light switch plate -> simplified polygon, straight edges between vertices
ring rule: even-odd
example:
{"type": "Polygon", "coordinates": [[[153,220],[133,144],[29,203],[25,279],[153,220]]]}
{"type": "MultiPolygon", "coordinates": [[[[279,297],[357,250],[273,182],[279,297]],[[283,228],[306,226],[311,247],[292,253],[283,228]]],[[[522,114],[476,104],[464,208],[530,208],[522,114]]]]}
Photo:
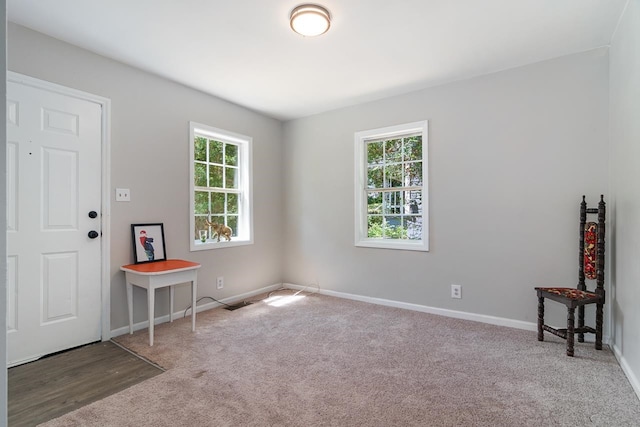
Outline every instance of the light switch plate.
{"type": "Polygon", "coordinates": [[[120,188],[116,188],[116,201],[129,202],[130,200],[130,189],[120,188]]]}

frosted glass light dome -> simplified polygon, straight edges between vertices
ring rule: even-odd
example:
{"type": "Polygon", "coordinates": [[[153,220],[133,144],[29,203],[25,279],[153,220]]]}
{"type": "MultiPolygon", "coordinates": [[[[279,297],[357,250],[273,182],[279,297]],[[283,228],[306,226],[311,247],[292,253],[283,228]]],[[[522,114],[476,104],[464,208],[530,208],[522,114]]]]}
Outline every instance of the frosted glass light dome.
{"type": "Polygon", "coordinates": [[[295,32],[305,36],[313,37],[323,34],[330,28],[330,15],[327,9],[317,5],[309,4],[302,4],[293,9],[290,16],[290,23],[291,27],[295,32]]]}

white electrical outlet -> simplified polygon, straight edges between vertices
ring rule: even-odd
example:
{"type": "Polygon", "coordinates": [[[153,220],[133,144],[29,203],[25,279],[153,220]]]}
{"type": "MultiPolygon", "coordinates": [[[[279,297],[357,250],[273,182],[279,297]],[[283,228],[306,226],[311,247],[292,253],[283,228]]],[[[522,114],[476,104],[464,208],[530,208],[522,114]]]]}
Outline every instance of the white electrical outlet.
{"type": "Polygon", "coordinates": [[[451,298],[460,299],[462,298],[461,291],[461,285],[452,284],[451,287],[451,298]]]}
{"type": "Polygon", "coordinates": [[[130,189],[120,188],[116,188],[116,201],[129,202],[130,200],[130,189]]]}
{"type": "Polygon", "coordinates": [[[217,289],[223,289],[224,285],[224,279],[221,275],[220,277],[217,277],[217,289]]]}

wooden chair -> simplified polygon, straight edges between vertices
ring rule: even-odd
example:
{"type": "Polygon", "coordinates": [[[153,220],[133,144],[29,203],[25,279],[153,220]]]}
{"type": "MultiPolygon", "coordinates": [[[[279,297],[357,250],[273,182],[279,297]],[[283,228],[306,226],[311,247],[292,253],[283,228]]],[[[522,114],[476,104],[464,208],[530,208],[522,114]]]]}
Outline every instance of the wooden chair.
{"type": "Polygon", "coordinates": [[[603,312],[603,306],[605,302],[604,277],[605,257],[605,204],[603,194],[601,198],[597,208],[588,208],[584,196],[580,205],[579,275],[577,288],[543,287],[536,287],[538,302],[538,341],[544,341],[543,332],[546,331],[565,339],[567,343],[566,356],[574,356],[574,334],[578,334],[578,342],[584,342],[584,333],[595,333],[595,349],[602,350],[603,312]],[[568,310],[566,329],[557,329],[548,325],[544,324],[544,302],[545,298],[565,304],[568,310]],[[585,325],[584,316],[585,305],[596,304],[596,310],[595,329],[585,325]],[[588,291],[584,279],[596,279],[596,289],[592,292],[588,291]],[[587,214],[597,214],[597,222],[587,222],[587,214]],[[575,311],[578,307],[578,325],[575,327],[575,311]]]}

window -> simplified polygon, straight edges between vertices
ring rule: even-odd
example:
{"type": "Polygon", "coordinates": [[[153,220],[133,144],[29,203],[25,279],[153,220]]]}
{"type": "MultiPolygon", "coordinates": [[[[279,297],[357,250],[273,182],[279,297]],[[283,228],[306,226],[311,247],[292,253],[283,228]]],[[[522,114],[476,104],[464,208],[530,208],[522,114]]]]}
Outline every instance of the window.
{"type": "Polygon", "coordinates": [[[252,138],[190,121],[190,183],[191,204],[190,209],[190,246],[192,251],[242,245],[253,243],[252,199],[251,190],[251,150],[252,138]]]}
{"type": "Polygon", "coordinates": [[[427,122],[424,121],[355,133],[356,182],[355,187],[355,246],[428,251],[427,137],[427,122]]]}

